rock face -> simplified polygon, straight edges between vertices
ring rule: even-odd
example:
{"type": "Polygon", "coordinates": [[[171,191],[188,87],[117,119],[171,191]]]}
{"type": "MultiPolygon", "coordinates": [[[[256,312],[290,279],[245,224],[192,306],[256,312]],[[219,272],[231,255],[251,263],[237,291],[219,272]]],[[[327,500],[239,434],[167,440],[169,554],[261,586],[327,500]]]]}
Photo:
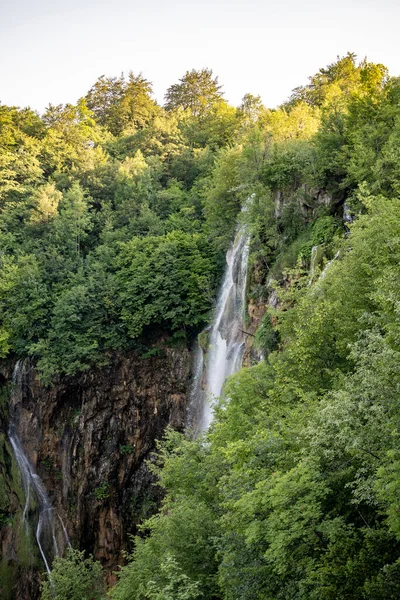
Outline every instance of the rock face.
{"type": "MultiPolygon", "coordinates": [[[[20,401],[15,404],[15,424],[21,442],[30,461],[43,481],[52,503],[64,522],[73,546],[87,550],[100,560],[109,574],[109,583],[113,578],[112,572],[123,560],[123,551],[129,549],[129,534],[134,533],[138,521],[152,512],[160,498],[160,492],[153,485],[153,478],[145,464],[155,447],[155,439],[161,439],[167,426],[177,429],[184,429],[187,387],[190,371],[190,352],[185,348],[164,347],[147,359],[134,354],[114,356],[111,364],[75,377],[62,378],[53,387],[43,387],[32,368],[27,369],[20,401]]],[[[24,499],[17,485],[18,475],[10,448],[6,441],[7,420],[3,409],[2,427],[0,443],[0,475],[9,488],[2,505],[8,500],[8,516],[10,523],[4,517],[0,531],[2,564],[19,566],[20,545],[15,538],[16,521],[24,499]]],[[[26,600],[36,598],[37,586],[31,584],[32,590],[19,597],[17,590],[9,598],[20,597],[26,600]]],[[[10,370],[4,367],[0,378],[3,382],[10,381],[10,370]]],[[[34,576],[26,569],[26,585],[34,576]]]]}
{"type": "Polygon", "coordinates": [[[266,311],[266,305],[265,301],[256,302],[252,299],[250,299],[247,309],[247,316],[248,314],[245,336],[245,350],[243,358],[243,366],[250,366],[257,363],[261,360],[261,354],[254,346],[255,335],[261,323],[266,311]]]}
{"type": "Polygon", "coordinates": [[[339,198],[334,200],[331,194],[329,194],[327,190],[318,188],[311,188],[305,184],[303,184],[292,189],[278,190],[274,196],[275,211],[274,209],[275,218],[279,219],[282,215],[283,210],[286,205],[293,202],[298,205],[302,215],[307,218],[312,216],[317,208],[321,206],[330,207],[344,202],[344,198],[339,198]]]}

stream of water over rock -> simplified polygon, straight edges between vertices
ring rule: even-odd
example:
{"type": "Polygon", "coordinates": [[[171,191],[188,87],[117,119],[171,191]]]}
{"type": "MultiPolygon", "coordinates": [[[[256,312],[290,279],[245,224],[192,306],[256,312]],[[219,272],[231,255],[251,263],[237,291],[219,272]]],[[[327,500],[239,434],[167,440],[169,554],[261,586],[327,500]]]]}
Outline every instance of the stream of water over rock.
{"type": "Polygon", "coordinates": [[[233,245],[227,253],[227,266],[217,300],[214,320],[208,335],[208,350],[205,359],[199,346],[195,349],[194,374],[190,396],[190,405],[197,408],[197,416],[193,419],[195,434],[208,429],[213,418],[213,403],[221,394],[224,383],[227,377],[241,368],[245,345],[244,325],[245,315],[245,299],[249,245],[249,236],[242,226],[237,232],[233,245]]]}
{"type": "Polygon", "coordinates": [[[50,501],[43,483],[31,464],[25,452],[17,432],[16,416],[18,403],[22,401],[24,379],[27,374],[26,364],[22,361],[17,361],[13,374],[10,402],[10,421],[8,435],[19,468],[25,499],[22,518],[27,532],[33,526],[36,542],[47,571],[50,575],[52,562],[55,556],[59,556],[66,545],[71,547],[68,535],[62,519],[55,511],[50,501]]]}

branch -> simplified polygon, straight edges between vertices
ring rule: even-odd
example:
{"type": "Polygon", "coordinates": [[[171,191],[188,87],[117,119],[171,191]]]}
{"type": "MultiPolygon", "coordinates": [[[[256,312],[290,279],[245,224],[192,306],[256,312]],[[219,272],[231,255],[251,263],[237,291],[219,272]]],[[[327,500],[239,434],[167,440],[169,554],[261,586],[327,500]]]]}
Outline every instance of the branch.
{"type": "Polygon", "coordinates": [[[252,337],[255,337],[255,335],[249,332],[245,331],[241,329],[239,331],[246,335],[248,335],[252,337]]]}

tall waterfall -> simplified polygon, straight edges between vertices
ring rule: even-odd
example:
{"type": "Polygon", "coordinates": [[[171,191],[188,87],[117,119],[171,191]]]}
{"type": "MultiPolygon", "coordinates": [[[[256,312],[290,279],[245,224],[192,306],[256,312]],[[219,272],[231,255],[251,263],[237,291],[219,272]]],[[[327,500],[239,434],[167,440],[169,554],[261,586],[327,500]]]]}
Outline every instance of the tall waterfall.
{"type": "Polygon", "coordinates": [[[245,314],[245,298],[248,256],[249,252],[249,239],[243,227],[238,230],[232,247],[227,254],[227,266],[221,288],[218,296],[214,321],[208,338],[208,353],[205,363],[205,388],[203,392],[203,353],[197,348],[195,356],[194,378],[192,387],[190,404],[200,406],[200,414],[197,418],[197,432],[207,430],[213,418],[213,402],[220,396],[223,385],[227,377],[241,368],[245,344],[243,331],[245,314]]]}
{"type": "Polygon", "coordinates": [[[22,361],[18,361],[15,366],[13,374],[12,387],[10,402],[10,422],[8,436],[18,464],[25,498],[25,502],[23,510],[23,521],[28,532],[32,522],[37,545],[46,568],[49,575],[53,558],[59,555],[66,545],[70,546],[68,535],[62,519],[54,510],[41,480],[36,473],[24,451],[23,447],[17,433],[16,418],[18,403],[22,401],[24,379],[26,375],[26,364],[22,361]]]}

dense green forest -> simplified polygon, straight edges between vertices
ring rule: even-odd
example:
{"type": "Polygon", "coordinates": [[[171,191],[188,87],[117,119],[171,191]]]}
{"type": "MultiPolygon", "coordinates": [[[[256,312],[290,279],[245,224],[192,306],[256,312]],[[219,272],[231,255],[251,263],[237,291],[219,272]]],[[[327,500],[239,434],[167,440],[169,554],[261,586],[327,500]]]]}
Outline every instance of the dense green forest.
{"type": "MultiPolygon", "coordinates": [[[[247,94],[236,110],[225,101],[218,81],[209,70],[191,71],[167,90],[164,108],[153,101],[151,84],[140,76],[99,79],[77,106],[50,107],[42,117],[29,110],[0,106],[0,256],[1,356],[33,356],[44,381],[106,363],[112,351],[136,348],[143,354],[156,351],[151,341],[166,333],[167,343],[189,343],[209,320],[226,252],[244,200],[253,198],[241,216],[251,235],[249,300],[268,305],[255,340],[265,359],[229,378],[209,432],[194,440],[172,431],[160,443],[152,466],[166,495],[159,512],[143,523],[132,554],[108,595],[114,600],[394,600],[400,597],[400,294],[400,79],[389,76],[385,66],[361,61],[350,54],[316,73],[277,110],[265,109],[259,98],[247,94]]],[[[72,549],[64,559],[55,559],[52,586],[44,585],[43,598],[77,599],[105,597],[99,564],[72,549]]]]}
{"type": "Polygon", "coordinates": [[[0,204],[0,257],[1,357],[11,352],[19,357],[30,355],[35,358],[43,378],[48,381],[58,374],[71,374],[104,362],[111,351],[135,347],[146,353],[154,330],[171,332],[179,343],[207,321],[222,263],[221,247],[226,246],[242,195],[229,193],[236,175],[228,170],[220,179],[214,172],[217,163],[223,168],[228,159],[221,149],[231,144],[244,125],[244,116],[224,101],[216,78],[206,70],[187,73],[181,82],[168,91],[166,108],[160,108],[152,98],[150,82],[130,73],[127,79],[101,77],[77,106],[50,106],[41,118],[31,110],[0,106],[0,204]],[[213,208],[215,201],[228,195],[231,207],[220,230],[213,208]]]}

